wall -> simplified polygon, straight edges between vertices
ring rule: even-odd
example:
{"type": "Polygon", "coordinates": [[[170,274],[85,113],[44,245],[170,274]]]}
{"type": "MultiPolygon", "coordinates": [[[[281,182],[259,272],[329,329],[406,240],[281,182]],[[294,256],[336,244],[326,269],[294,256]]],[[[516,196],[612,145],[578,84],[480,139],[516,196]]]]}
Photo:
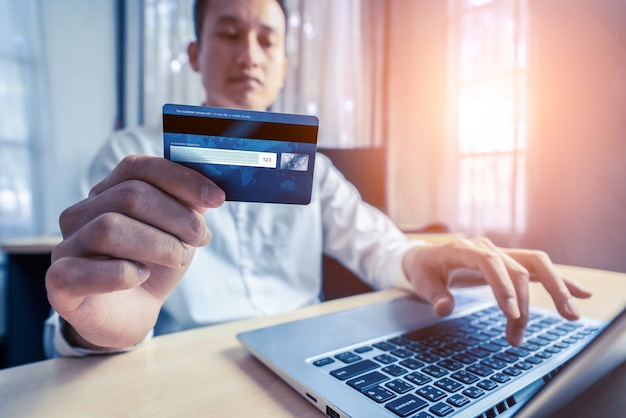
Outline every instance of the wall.
{"type": "Polygon", "coordinates": [[[58,232],[58,218],[62,210],[81,198],[78,181],[94,154],[114,128],[116,91],[115,80],[115,27],[114,0],[87,1],[77,0],[65,0],[45,1],[41,0],[43,27],[49,86],[49,132],[45,137],[42,151],[45,159],[42,180],[44,233],[50,234],[58,232]]]}
{"type": "Polygon", "coordinates": [[[531,37],[528,50],[530,96],[529,157],[529,212],[528,233],[519,243],[524,246],[544,249],[557,262],[626,272],[626,3],[621,0],[535,0],[530,2],[531,37]]]}

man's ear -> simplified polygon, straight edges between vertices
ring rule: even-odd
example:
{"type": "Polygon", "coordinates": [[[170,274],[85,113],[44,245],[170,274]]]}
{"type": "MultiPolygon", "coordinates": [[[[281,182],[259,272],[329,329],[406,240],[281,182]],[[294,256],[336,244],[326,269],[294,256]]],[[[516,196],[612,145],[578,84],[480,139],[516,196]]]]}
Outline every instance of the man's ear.
{"type": "Polygon", "coordinates": [[[199,46],[197,41],[193,41],[188,44],[187,51],[190,63],[192,68],[195,72],[199,72],[200,71],[198,58],[199,52],[199,46]]]}

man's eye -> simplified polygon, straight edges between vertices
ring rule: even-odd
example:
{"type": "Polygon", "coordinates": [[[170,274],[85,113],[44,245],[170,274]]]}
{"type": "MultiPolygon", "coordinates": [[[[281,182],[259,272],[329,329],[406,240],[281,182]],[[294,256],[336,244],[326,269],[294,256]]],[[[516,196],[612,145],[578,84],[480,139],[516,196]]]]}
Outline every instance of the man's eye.
{"type": "Polygon", "coordinates": [[[220,31],[218,32],[217,33],[217,37],[222,39],[233,40],[237,39],[239,35],[238,32],[234,31],[220,31]]]}
{"type": "Polygon", "coordinates": [[[275,47],[277,44],[277,42],[273,39],[268,37],[264,37],[259,39],[259,43],[263,48],[268,49],[275,47]]]}

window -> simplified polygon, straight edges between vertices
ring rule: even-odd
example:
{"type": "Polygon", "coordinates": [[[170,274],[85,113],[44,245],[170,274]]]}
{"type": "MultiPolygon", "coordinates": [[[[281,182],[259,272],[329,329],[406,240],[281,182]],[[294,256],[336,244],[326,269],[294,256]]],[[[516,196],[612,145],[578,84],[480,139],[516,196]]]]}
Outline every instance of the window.
{"type": "Polygon", "coordinates": [[[34,210],[36,206],[34,188],[36,174],[37,142],[37,132],[35,120],[39,118],[39,113],[31,111],[37,101],[39,68],[36,56],[36,48],[39,44],[38,33],[37,11],[33,1],[12,1],[0,0],[0,241],[13,237],[31,235],[38,232],[39,220],[34,210]]]}
{"type": "Polygon", "coordinates": [[[502,236],[519,233],[525,230],[525,203],[526,89],[525,69],[526,63],[526,0],[452,0],[450,10],[451,69],[454,139],[457,163],[457,203],[458,225],[465,232],[471,235],[483,235],[496,234],[502,236]]]}

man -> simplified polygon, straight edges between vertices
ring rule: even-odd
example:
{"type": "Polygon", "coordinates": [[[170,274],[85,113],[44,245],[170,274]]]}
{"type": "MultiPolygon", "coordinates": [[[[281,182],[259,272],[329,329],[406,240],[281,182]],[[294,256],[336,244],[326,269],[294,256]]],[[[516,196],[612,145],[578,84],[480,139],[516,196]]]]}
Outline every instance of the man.
{"type": "MultiPolygon", "coordinates": [[[[508,320],[507,337],[514,344],[521,344],[528,315],[528,282],[533,280],[542,282],[562,315],[571,320],[579,317],[572,297],[589,297],[590,293],[574,282],[561,278],[546,255],[536,251],[498,249],[487,239],[459,240],[442,246],[408,242],[388,218],[360,200],[357,192],[323,156],[316,158],[312,203],[304,206],[225,202],[224,192],[199,173],[162,158],[162,138],[159,130],[139,129],[115,134],[96,160],[91,172],[92,182],[105,178],[93,187],[88,198],[67,209],[59,218],[64,240],[54,249],[46,280],[49,300],[56,312],[46,323],[46,350],[49,355],[79,355],[127,350],[155,334],[296,308],[316,302],[321,286],[321,253],[333,255],[375,288],[409,287],[431,304],[438,315],[450,314],[455,303],[448,289],[456,271],[488,283],[508,320]]],[[[287,66],[285,51],[286,14],[283,3],[277,0],[204,0],[195,4],[196,41],[189,45],[188,52],[192,68],[201,74],[206,96],[204,105],[261,110],[269,108],[282,86],[287,66]]]]}

